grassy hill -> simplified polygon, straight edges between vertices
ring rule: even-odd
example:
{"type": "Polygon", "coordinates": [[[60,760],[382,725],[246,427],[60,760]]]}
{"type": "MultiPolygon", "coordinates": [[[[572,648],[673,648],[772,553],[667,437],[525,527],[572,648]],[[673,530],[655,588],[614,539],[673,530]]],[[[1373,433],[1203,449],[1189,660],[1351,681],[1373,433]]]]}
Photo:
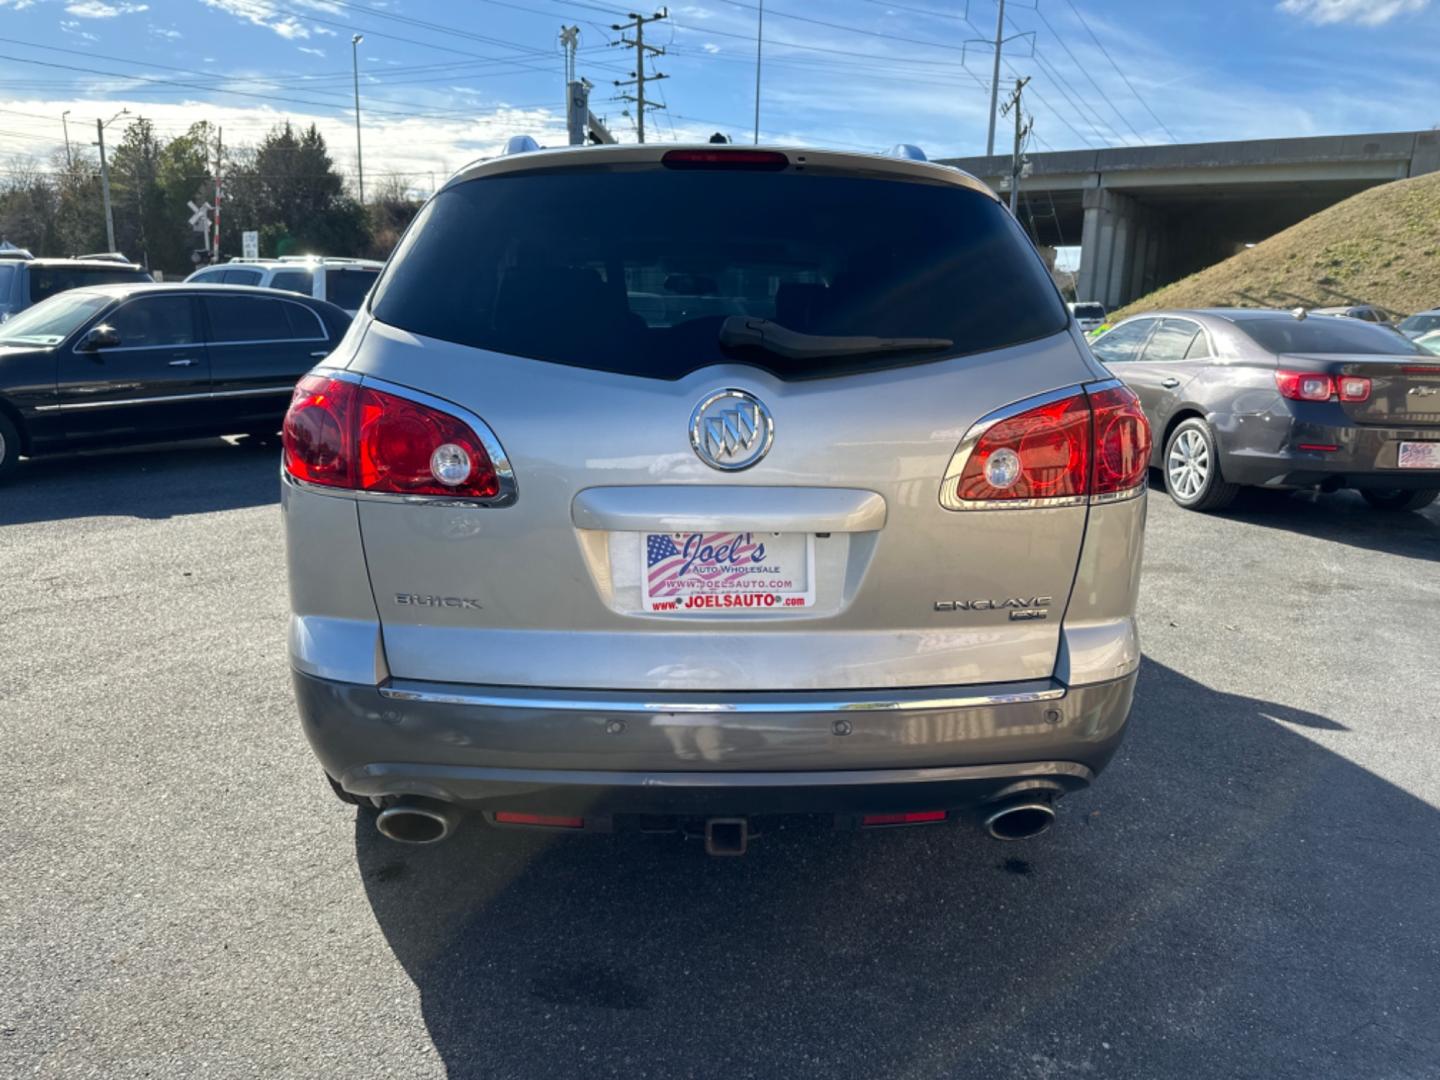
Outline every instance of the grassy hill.
{"type": "Polygon", "coordinates": [[[1113,315],[1112,320],[1155,308],[1335,306],[1350,303],[1372,303],[1400,316],[1440,305],[1440,172],[1384,185],[1361,192],[1226,260],[1150,293],[1113,315]]]}

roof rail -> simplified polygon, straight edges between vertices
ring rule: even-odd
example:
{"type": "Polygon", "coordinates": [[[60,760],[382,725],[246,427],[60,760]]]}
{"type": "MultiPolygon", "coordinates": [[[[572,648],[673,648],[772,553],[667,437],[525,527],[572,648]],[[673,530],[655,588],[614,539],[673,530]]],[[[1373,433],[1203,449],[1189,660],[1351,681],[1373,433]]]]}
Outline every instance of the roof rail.
{"type": "Polygon", "coordinates": [[[921,162],[928,162],[928,157],[921,148],[913,144],[899,143],[894,146],[887,152],[889,156],[893,156],[921,162]]]}
{"type": "Polygon", "coordinates": [[[77,260],[88,261],[98,261],[131,264],[133,261],[122,253],[113,252],[90,253],[76,256],[77,260]]]}
{"type": "Polygon", "coordinates": [[[537,151],[543,148],[534,138],[528,135],[514,135],[507,140],[502,151],[502,156],[508,156],[537,151]]]}

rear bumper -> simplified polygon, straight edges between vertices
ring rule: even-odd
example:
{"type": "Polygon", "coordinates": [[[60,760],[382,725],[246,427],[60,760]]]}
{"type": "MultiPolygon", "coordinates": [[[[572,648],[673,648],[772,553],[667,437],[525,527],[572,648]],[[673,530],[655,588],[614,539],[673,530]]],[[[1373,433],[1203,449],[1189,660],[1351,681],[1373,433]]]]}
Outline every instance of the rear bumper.
{"type": "Polygon", "coordinates": [[[1071,688],[1049,681],[994,686],[834,694],[639,695],[632,692],[585,692],[582,698],[562,692],[390,681],[380,687],[337,682],[295,671],[295,687],[304,730],[326,771],[349,791],[364,796],[424,795],[472,808],[579,814],[692,814],[839,813],[926,808],[964,809],[1027,791],[1054,798],[1087,785],[1117,750],[1128,715],[1136,674],[1105,683],[1071,688]]]}
{"type": "Polygon", "coordinates": [[[1320,417],[1294,418],[1281,430],[1254,424],[1247,433],[1237,428],[1222,433],[1221,465],[1226,480],[1244,485],[1283,488],[1427,489],[1440,487],[1440,470],[1397,469],[1398,443],[1440,441],[1440,428],[1367,427],[1348,423],[1326,423],[1326,418],[1344,416],[1338,404],[1322,403],[1307,411],[1323,413],[1320,417]],[[1302,449],[1332,446],[1337,449],[1302,449]]]}

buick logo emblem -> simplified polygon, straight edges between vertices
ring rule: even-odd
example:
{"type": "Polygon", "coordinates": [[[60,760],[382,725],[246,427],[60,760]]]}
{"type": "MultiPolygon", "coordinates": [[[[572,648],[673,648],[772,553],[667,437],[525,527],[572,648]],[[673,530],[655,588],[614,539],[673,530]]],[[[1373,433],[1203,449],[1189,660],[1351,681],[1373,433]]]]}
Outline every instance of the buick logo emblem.
{"type": "Polygon", "coordinates": [[[730,388],[709,394],[695,407],[690,420],[690,437],[693,448],[701,460],[715,469],[725,471],[739,471],[758,463],[769,450],[773,437],[773,421],[767,407],[749,392],[730,388]]]}

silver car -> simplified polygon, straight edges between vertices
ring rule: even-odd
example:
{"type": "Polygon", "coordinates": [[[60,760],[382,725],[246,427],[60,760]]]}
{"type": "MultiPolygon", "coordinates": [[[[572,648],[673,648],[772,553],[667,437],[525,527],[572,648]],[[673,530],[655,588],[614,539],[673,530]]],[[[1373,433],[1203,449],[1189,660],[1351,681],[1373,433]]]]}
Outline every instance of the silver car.
{"type": "Polygon", "coordinates": [[[339,797],[376,808],[379,831],[398,841],[438,841],[468,812],[495,826],[565,830],[668,829],[704,836],[712,853],[742,853],[757,820],[802,813],[854,828],[980,820],[997,838],[1029,837],[1051,824],[1054,800],[1091,782],[1118,748],[1140,659],[1135,620],[1150,434],[1136,398],[1095,361],[1024,233],[985,186],[958,170],[901,158],[788,149],[619,146],[511,154],[463,169],[423,208],[340,347],[298,385],[286,420],[283,495],[292,609],[290,651],[302,724],[339,797]]]}

